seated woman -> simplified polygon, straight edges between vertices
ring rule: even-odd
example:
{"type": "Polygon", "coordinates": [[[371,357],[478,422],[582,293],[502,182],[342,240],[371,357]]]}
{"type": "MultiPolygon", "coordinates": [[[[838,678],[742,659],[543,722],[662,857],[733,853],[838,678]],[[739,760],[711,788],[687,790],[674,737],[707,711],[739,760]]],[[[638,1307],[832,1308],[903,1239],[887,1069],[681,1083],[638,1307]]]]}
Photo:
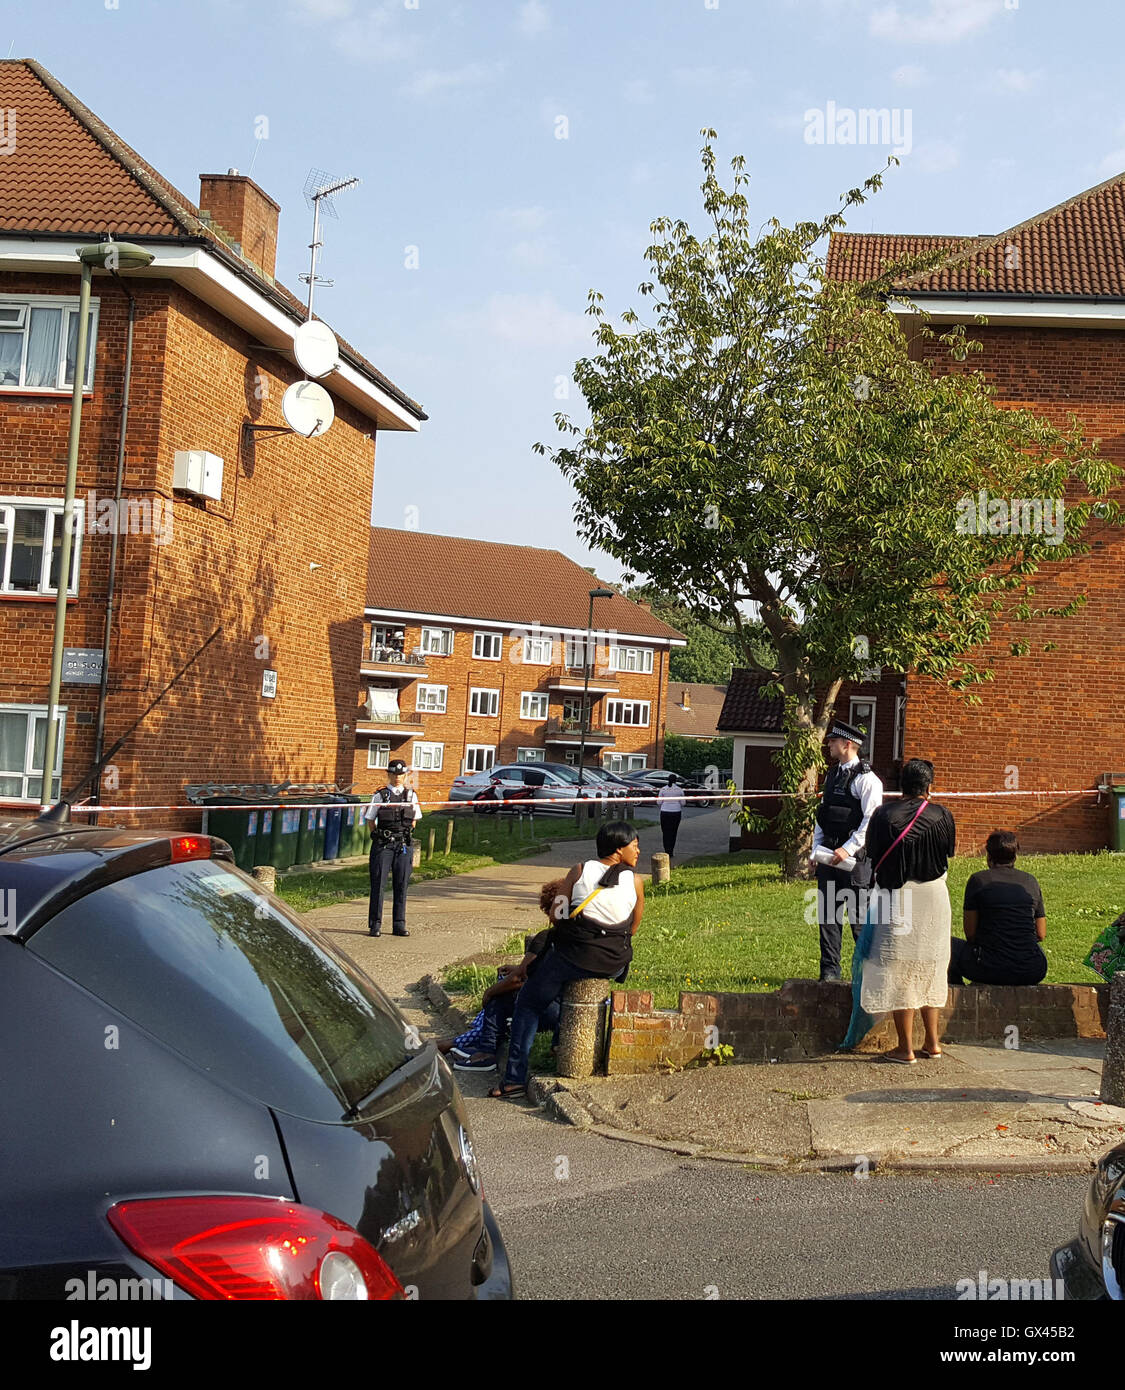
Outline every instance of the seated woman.
{"type": "Polygon", "coordinates": [[[1046,919],[1041,889],[1035,877],[1014,867],[1019,845],[1014,831],[995,829],[986,842],[987,869],[973,874],[966,884],[964,900],[964,939],[952,938],[949,983],[961,986],[966,976],[973,983],[1004,985],[1034,985],[1044,980],[1049,964],[1040,943],[1046,938],[1046,919]]]}

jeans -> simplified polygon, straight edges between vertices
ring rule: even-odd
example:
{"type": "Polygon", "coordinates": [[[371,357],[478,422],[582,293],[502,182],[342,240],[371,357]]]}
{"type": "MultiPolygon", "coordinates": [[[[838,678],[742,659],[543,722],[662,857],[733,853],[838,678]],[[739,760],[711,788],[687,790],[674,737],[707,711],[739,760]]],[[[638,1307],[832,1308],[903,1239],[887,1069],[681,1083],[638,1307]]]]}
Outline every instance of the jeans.
{"type": "Polygon", "coordinates": [[[572,980],[598,977],[598,972],[583,969],[572,964],[551,947],[516,996],[504,1083],[525,1085],[527,1081],[530,1049],[536,1035],[551,1006],[559,997],[566,983],[572,980]]]}

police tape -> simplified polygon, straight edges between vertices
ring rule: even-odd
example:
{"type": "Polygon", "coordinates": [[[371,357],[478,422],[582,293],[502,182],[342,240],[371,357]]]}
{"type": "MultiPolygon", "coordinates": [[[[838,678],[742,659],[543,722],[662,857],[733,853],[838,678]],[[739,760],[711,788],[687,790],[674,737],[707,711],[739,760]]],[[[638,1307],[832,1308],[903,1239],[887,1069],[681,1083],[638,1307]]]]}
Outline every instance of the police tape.
{"type": "MultiPolygon", "coordinates": [[[[276,802],[228,804],[127,805],[82,802],[71,806],[71,814],[104,814],[161,812],[284,811],[306,812],[316,810],[346,811],[361,806],[366,810],[372,802],[276,802]]],[[[522,797],[469,800],[417,800],[420,807],[486,811],[490,813],[503,808],[532,811],[546,805],[629,806],[659,802],[659,796],[628,793],[621,797],[615,795],[522,797]]],[[[715,803],[732,809],[735,801],[817,798],[819,794],[789,793],[767,789],[729,791],[725,790],[683,792],[684,802],[715,803]]],[[[1014,797],[1061,797],[1100,796],[1107,792],[1103,787],[1069,790],[944,791],[933,799],[937,802],[952,799],[992,799],[1014,797]]],[[[884,792],[884,798],[902,797],[901,791],[884,792]]]]}

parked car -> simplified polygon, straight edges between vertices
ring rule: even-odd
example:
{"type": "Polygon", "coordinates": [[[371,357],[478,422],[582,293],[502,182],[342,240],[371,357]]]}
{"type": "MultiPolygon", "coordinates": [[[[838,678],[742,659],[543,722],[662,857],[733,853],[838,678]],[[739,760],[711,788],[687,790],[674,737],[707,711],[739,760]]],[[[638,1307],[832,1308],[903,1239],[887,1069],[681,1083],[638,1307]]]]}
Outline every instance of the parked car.
{"type": "MultiPolygon", "coordinates": [[[[711,803],[709,789],[700,780],[662,769],[644,769],[630,774],[626,774],[627,778],[637,786],[647,789],[646,794],[654,797],[661,787],[672,784],[680,786],[685,791],[688,806],[708,807],[711,803]]],[[[655,808],[655,800],[645,803],[655,808]]]]}
{"type": "Polygon", "coordinates": [[[203,835],[147,833],[35,821],[0,821],[0,899],[8,908],[0,937],[0,1042],[6,1061],[0,1096],[0,1298],[58,1300],[90,1288],[156,1288],[156,1297],[229,1300],[508,1299],[513,1287],[503,1240],[485,1199],[463,1099],[443,1058],[411,1030],[393,1004],[350,958],[235,867],[229,845],[203,835]]]}
{"type": "Polygon", "coordinates": [[[481,800],[485,803],[517,799],[528,800],[526,789],[530,788],[535,812],[573,815],[576,796],[583,800],[604,798],[606,789],[584,777],[584,785],[579,789],[577,770],[565,764],[542,763],[499,764],[483,772],[463,775],[453,780],[448,799],[452,802],[481,800]]]}
{"type": "Polygon", "coordinates": [[[1052,1277],[1062,1282],[1068,1300],[1100,1300],[1125,1301],[1125,1141],[1113,1147],[1100,1159],[1089,1186],[1076,1238],[1053,1252],[1050,1262],[1052,1277]]]}

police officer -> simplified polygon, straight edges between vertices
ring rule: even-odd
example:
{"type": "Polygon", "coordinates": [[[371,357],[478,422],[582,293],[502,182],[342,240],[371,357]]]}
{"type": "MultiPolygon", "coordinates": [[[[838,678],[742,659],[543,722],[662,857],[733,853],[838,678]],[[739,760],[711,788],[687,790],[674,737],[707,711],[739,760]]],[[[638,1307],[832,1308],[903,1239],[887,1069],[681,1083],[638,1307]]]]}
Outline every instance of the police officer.
{"type": "Polygon", "coordinates": [[[393,886],[393,936],[409,936],[405,923],[406,893],[412,869],[414,824],[423,814],[416,792],[405,785],[406,764],[397,758],[388,763],[388,784],[376,792],[364,813],[373,830],[369,862],[370,885],[369,934],[375,937],[381,936],[383,895],[389,875],[393,886]]]}
{"type": "Polygon", "coordinates": [[[830,723],[826,747],[833,765],[827,774],[817,815],[810,861],[816,864],[818,919],[820,942],[820,981],[841,979],[841,944],[844,915],[846,910],[854,939],[859,935],[856,888],[869,888],[872,874],[863,854],[868,824],[883,797],[883,785],[868,763],[858,757],[864,735],[861,730],[837,720],[830,723]],[[854,870],[842,868],[842,860],[858,859],[854,870]]]}

